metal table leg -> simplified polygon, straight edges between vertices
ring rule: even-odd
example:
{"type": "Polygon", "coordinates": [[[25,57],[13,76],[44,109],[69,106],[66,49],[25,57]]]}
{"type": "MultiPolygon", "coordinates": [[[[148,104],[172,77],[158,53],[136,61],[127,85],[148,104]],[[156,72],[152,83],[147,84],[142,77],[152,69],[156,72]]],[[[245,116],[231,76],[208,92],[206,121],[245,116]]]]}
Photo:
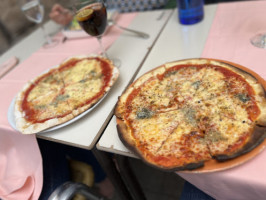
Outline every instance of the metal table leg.
{"type": "Polygon", "coordinates": [[[130,157],[127,157],[119,155],[114,155],[115,159],[116,159],[120,174],[124,180],[124,181],[134,200],[146,200],[145,194],[144,193],[133,171],[129,162],[130,157]]]}
{"type": "Polygon", "coordinates": [[[110,180],[113,184],[117,192],[117,194],[120,199],[121,200],[133,200],[133,199],[124,182],[121,177],[119,172],[117,169],[115,164],[113,160],[108,153],[104,152],[105,151],[100,151],[95,148],[93,148],[92,151],[97,160],[98,161],[110,180]]]}

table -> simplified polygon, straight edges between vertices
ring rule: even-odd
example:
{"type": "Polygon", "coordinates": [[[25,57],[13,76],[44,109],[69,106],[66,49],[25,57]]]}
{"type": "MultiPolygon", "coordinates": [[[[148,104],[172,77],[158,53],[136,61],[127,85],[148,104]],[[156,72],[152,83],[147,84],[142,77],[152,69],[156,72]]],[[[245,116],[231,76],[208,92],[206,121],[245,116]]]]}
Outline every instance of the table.
{"type": "MultiPolygon", "coordinates": [[[[249,162],[234,168],[223,171],[210,173],[198,174],[180,172],[176,173],[205,192],[216,199],[264,199],[266,194],[266,182],[261,179],[265,176],[265,166],[266,152],[264,151],[249,162]]],[[[217,5],[209,5],[205,7],[205,19],[201,22],[192,26],[183,26],[177,23],[177,12],[175,11],[172,15],[157,41],[142,66],[136,78],[155,67],[170,61],[196,57],[200,57],[204,48],[210,29],[216,13],[217,5]],[[162,49],[168,49],[163,51],[162,49]]],[[[97,144],[97,148],[101,150],[111,152],[126,156],[137,157],[127,149],[120,141],[117,134],[115,117],[112,118],[103,135],[97,144]]]]}
{"type": "MultiPolygon", "coordinates": [[[[141,199],[142,193],[134,183],[134,175],[127,175],[131,172],[124,171],[126,167],[120,168],[122,175],[127,180],[125,184],[119,175],[116,168],[105,152],[109,152],[114,153],[118,161],[118,165],[125,166],[127,157],[137,157],[125,148],[117,136],[115,117],[113,117],[113,109],[118,97],[126,87],[130,83],[135,79],[152,68],[166,62],[176,60],[201,56],[211,26],[216,13],[217,5],[207,5],[205,8],[205,17],[203,21],[192,26],[183,26],[178,23],[176,9],[163,11],[162,10],[139,13],[129,26],[129,28],[141,30],[150,34],[150,38],[147,40],[136,38],[129,34],[124,32],[112,45],[108,50],[110,57],[117,57],[122,60],[122,65],[119,70],[121,74],[118,81],[104,100],[94,111],[75,123],[58,130],[43,134],[37,134],[38,138],[48,140],[94,151],[96,156],[105,169],[111,168],[108,174],[114,180],[116,188],[120,190],[122,199],[141,199]],[[132,195],[122,191],[123,189],[131,190],[132,195]],[[162,20],[156,19],[164,12],[162,20]]],[[[265,153],[253,158],[253,161],[239,167],[225,171],[206,174],[188,174],[179,172],[178,174],[208,194],[218,199],[229,199],[223,194],[234,194],[237,199],[260,199],[264,198],[266,189],[266,182],[258,183],[257,180],[260,176],[266,175],[263,173],[265,166],[265,153]],[[246,173],[249,169],[256,169],[256,165],[260,166],[260,170],[256,170],[246,173]],[[242,196],[242,191],[245,191],[246,196],[242,196]],[[224,189],[219,192],[220,187],[224,189]],[[234,191],[229,192],[232,187],[234,191]]],[[[41,47],[41,43],[35,41],[44,41],[40,30],[38,30],[0,57],[0,64],[11,56],[17,55],[22,62],[41,47]]],[[[50,33],[59,31],[60,27],[48,21],[46,25],[50,33]]]]}
{"type": "Polygon", "coordinates": [[[91,149],[94,145],[109,121],[112,114],[112,110],[116,102],[118,97],[130,81],[132,78],[156,39],[172,10],[168,10],[165,14],[164,18],[160,20],[156,20],[162,11],[154,11],[139,13],[131,24],[129,28],[140,30],[149,34],[151,36],[147,39],[144,39],[132,36],[128,33],[124,32],[114,44],[109,48],[107,52],[110,57],[121,59],[121,65],[119,69],[120,73],[119,79],[110,92],[100,104],[90,113],[70,126],[47,133],[41,133],[37,135],[37,137],[62,143],[87,149],[91,149]],[[128,53],[133,52],[135,53],[128,53]]]}
{"type": "MultiPolygon", "coordinates": [[[[154,46],[145,60],[138,73],[135,78],[139,77],[141,75],[155,66],[159,66],[159,65],[169,61],[188,58],[199,57],[203,49],[208,33],[210,27],[216,10],[216,5],[210,5],[205,7],[205,16],[205,20],[200,23],[193,26],[182,26],[178,24],[178,20],[177,11],[172,12],[169,20],[159,37],[154,46]],[[164,51],[161,49],[168,49],[164,51]]],[[[133,153],[128,150],[121,142],[118,137],[116,127],[116,118],[113,116],[108,125],[102,136],[97,144],[97,148],[100,150],[110,152],[121,155],[133,157],[137,157],[133,153]]],[[[130,169],[126,172],[122,171],[121,174],[128,184],[132,191],[137,187],[135,181],[132,182],[132,177],[130,169]]],[[[119,168],[122,169],[126,169],[130,167],[126,165],[128,159],[120,157],[119,168]]]]}
{"type": "MultiPolygon", "coordinates": [[[[156,11],[153,11],[138,13],[128,28],[139,30],[147,33],[151,36],[147,39],[138,38],[131,34],[124,31],[117,40],[112,45],[107,52],[110,57],[120,58],[121,62],[120,70],[120,77],[109,93],[99,105],[91,112],[74,123],[63,128],[46,133],[38,133],[37,136],[39,138],[69,145],[90,150],[92,150],[98,160],[103,167],[116,188],[119,192],[121,199],[131,199],[131,195],[127,191],[126,187],[111,159],[106,153],[99,151],[95,148],[95,145],[112,116],[113,109],[118,97],[133,78],[152,47],[157,39],[173,10],[160,10],[156,11]],[[158,19],[159,15],[163,18],[158,19]]],[[[26,61],[28,57],[29,57],[40,48],[44,40],[42,33],[39,28],[29,36],[20,42],[0,57],[0,62],[3,62],[14,55],[18,57],[21,62],[26,61]]],[[[59,31],[61,27],[50,21],[44,25],[49,33],[55,33],[59,31]]],[[[12,70],[9,75],[12,74],[12,70]]]]}
{"type": "MultiPolygon", "coordinates": [[[[200,57],[202,51],[204,47],[205,42],[214,17],[217,5],[209,5],[205,7],[205,19],[201,22],[192,26],[183,26],[178,24],[178,20],[177,11],[175,10],[172,14],[168,22],[146,60],[145,61],[136,77],[136,78],[140,76],[154,67],[174,60],[179,60],[189,58],[195,58],[200,57]],[[161,49],[168,49],[164,51],[161,49]]],[[[102,136],[97,145],[98,149],[111,152],[116,153],[123,155],[135,157],[120,141],[117,135],[116,124],[116,118],[113,116],[103,135],[102,136]]]]}
{"type": "MultiPolygon", "coordinates": [[[[124,32],[115,43],[114,42],[107,52],[110,57],[115,57],[121,60],[120,75],[118,80],[110,92],[98,106],[90,113],[81,119],[70,125],[60,129],[46,133],[40,133],[36,136],[43,139],[50,140],[86,149],[90,149],[93,148],[97,140],[112,116],[112,111],[118,97],[129,83],[155,42],[162,28],[167,21],[169,16],[174,10],[167,10],[161,20],[157,20],[157,17],[160,16],[163,11],[159,10],[160,11],[152,11],[139,13],[129,27],[133,29],[140,30],[149,34],[151,36],[147,39],[144,39],[136,37],[130,33],[124,32]]],[[[22,62],[29,57],[40,48],[44,40],[41,30],[40,28],[8,51],[0,57],[0,63],[15,55],[19,58],[20,62],[22,62]]],[[[50,21],[45,26],[50,33],[55,33],[59,31],[61,27],[50,21]]]]}

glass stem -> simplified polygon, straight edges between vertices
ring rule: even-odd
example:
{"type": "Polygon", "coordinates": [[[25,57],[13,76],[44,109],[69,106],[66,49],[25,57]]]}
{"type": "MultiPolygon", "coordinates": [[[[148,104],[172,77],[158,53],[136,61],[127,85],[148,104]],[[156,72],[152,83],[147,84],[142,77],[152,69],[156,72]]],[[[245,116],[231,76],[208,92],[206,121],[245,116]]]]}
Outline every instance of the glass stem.
{"type": "Polygon", "coordinates": [[[105,58],[108,58],[108,56],[106,52],[104,46],[103,48],[102,40],[102,36],[97,36],[97,39],[99,43],[102,53],[105,58]]]}
{"type": "Polygon", "coordinates": [[[262,37],[262,45],[266,46],[266,35],[265,33],[262,37]]]}
{"type": "Polygon", "coordinates": [[[47,43],[47,44],[51,44],[52,43],[52,39],[50,37],[46,32],[45,28],[44,28],[43,24],[40,24],[40,26],[42,30],[47,43]]]}

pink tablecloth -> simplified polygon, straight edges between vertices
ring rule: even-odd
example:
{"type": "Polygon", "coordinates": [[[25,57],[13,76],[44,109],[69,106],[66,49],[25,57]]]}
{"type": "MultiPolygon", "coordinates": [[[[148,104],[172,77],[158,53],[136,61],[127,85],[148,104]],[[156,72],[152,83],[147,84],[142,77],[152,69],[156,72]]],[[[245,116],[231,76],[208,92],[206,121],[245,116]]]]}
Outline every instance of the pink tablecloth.
{"type": "Polygon", "coordinates": [[[250,39],[254,36],[259,33],[266,33],[266,11],[265,13],[266,5],[266,1],[246,1],[248,2],[227,3],[219,4],[217,8],[216,14],[204,49],[202,53],[202,57],[222,59],[234,62],[245,66],[251,69],[257,73],[266,80],[266,66],[262,63],[266,63],[266,50],[256,47],[251,44],[250,39]]]}
{"type": "MultiPolygon", "coordinates": [[[[249,39],[254,35],[261,32],[266,32],[266,1],[250,1],[248,2],[224,3],[218,5],[216,13],[202,56],[203,57],[221,59],[241,64],[251,69],[265,79],[266,77],[266,49],[260,49],[252,46],[249,39]]],[[[216,199],[223,200],[236,200],[245,199],[249,200],[254,199],[266,199],[266,149],[257,156],[251,160],[237,167],[223,171],[203,174],[192,174],[180,173],[181,176],[193,184],[197,187],[216,199]]]]}
{"type": "MultiPolygon", "coordinates": [[[[26,82],[48,69],[58,64],[68,57],[76,55],[94,54],[99,53],[100,49],[96,39],[97,38],[87,37],[85,38],[68,40],[53,48],[45,49],[42,48],[38,51],[34,53],[27,59],[8,74],[0,80],[0,92],[1,96],[0,111],[1,115],[0,116],[0,199],[18,200],[21,199],[38,199],[41,192],[43,176],[42,175],[42,161],[40,152],[36,140],[35,135],[23,135],[12,129],[7,119],[8,109],[12,100],[26,82]]],[[[113,26],[103,38],[103,45],[107,48],[117,39],[122,31],[114,27],[113,26]]],[[[121,14],[117,21],[121,26],[128,26],[137,14],[135,13],[129,13],[127,14],[121,14]]]]}

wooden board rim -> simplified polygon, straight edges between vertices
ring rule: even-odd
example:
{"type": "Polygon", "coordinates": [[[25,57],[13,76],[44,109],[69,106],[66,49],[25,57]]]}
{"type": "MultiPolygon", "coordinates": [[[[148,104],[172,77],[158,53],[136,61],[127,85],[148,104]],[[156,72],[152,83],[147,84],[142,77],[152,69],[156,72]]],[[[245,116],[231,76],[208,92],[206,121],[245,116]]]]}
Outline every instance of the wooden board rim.
{"type": "MultiPolygon", "coordinates": [[[[266,139],[263,139],[265,140],[251,151],[235,158],[233,159],[222,162],[220,162],[214,159],[208,160],[210,161],[205,161],[204,165],[203,167],[191,170],[178,171],[178,172],[187,173],[205,173],[221,171],[235,167],[243,164],[249,161],[264,150],[266,146],[266,139]]],[[[249,73],[257,79],[259,83],[263,86],[263,87],[266,92],[266,81],[260,76],[256,73],[250,69],[239,64],[232,62],[218,59],[204,58],[193,58],[189,59],[180,60],[176,61],[176,62],[180,61],[198,59],[203,59],[216,61],[231,65],[245,71],[245,72],[249,73]]],[[[143,74],[145,74],[151,72],[159,67],[163,66],[161,65],[159,66],[154,68],[143,74]]],[[[118,123],[120,119],[117,118],[116,121],[118,125],[118,123]]],[[[139,79],[137,79],[130,85],[134,84],[134,82],[139,79]]],[[[162,168],[158,168],[162,170],[164,169],[162,168]]],[[[174,60],[170,63],[175,62],[174,60]]],[[[136,154],[136,152],[133,153],[136,154]]]]}

